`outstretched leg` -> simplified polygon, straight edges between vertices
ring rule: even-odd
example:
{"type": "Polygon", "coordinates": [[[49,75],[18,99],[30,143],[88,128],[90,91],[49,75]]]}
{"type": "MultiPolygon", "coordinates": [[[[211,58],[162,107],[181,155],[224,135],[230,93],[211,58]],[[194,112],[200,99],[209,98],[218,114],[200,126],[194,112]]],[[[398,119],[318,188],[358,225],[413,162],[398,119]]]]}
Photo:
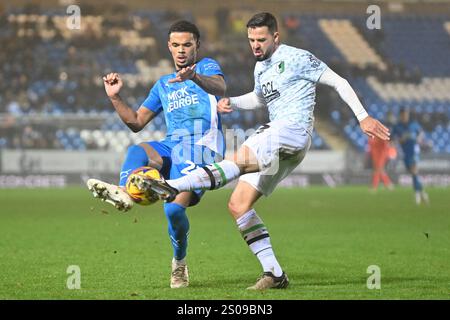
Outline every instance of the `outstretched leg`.
{"type": "Polygon", "coordinates": [[[94,197],[101,199],[101,200],[111,204],[120,211],[128,211],[133,207],[134,203],[130,196],[125,192],[125,185],[128,178],[132,171],[140,167],[150,165],[158,169],[161,168],[163,160],[157,151],[148,143],[142,143],[138,145],[133,145],[128,148],[127,154],[121,169],[119,181],[119,186],[96,179],[89,179],[87,182],[88,189],[93,193],[94,197]]]}
{"type": "Polygon", "coordinates": [[[232,159],[228,159],[202,167],[196,169],[191,171],[186,175],[180,178],[166,181],[162,180],[156,180],[145,177],[139,177],[135,182],[139,189],[144,190],[151,190],[157,193],[163,199],[169,202],[173,200],[179,192],[192,191],[200,189],[212,190],[220,188],[229,182],[234,180],[243,174],[259,171],[259,166],[256,157],[251,149],[243,145],[232,159]]]}

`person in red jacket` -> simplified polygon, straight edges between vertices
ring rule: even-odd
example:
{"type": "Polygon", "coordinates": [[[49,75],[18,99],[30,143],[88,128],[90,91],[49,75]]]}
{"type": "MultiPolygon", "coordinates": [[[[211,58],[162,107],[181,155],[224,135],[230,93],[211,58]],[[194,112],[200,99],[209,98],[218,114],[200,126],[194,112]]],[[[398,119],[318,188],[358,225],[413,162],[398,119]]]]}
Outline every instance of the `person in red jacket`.
{"type": "Polygon", "coordinates": [[[372,187],[375,191],[378,187],[380,180],[380,178],[387,189],[392,189],[393,187],[391,180],[387,174],[385,170],[386,163],[389,159],[390,155],[390,149],[391,147],[389,142],[375,137],[368,139],[368,144],[369,152],[372,162],[373,171],[372,182],[372,187]]]}

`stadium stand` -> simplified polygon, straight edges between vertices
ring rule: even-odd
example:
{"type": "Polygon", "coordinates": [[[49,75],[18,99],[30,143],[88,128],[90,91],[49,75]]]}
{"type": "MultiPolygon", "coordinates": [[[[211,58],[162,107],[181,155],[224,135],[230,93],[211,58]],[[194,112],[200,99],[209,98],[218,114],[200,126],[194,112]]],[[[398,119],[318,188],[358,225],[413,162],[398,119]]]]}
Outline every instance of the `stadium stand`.
{"type": "MultiPolygon", "coordinates": [[[[437,153],[450,153],[450,143],[448,137],[450,110],[450,91],[448,55],[450,51],[450,45],[448,17],[419,15],[391,15],[383,17],[383,30],[368,30],[365,26],[365,16],[338,15],[323,17],[323,15],[299,15],[300,26],[297,31],[306,39],[305,43],[311,44],[310,49],[321,58],[334,57],[330,66],[338,70],[351,70],[343,74],[355,88],[371,114],[386,122],[388,111],[396,115],[401,107],[409,107],[426,131],[426,137],[431,146],[430,151],[437,153]]],[[[359,151],[365,150],[367,143],[367,137],[361,133],[353,116],[337,103],[330,108],[329,117],[333,123],[342,128],[345,135],[359,151]]]]}
{"type": "MultiPolygon", "coordinates": [[[[137,107],[146,97],[151,86],[161,75],[172,72],[172,62],[168,59],[166,49],[166,32],[169,25],[179,18],[197,19],[191,12],[177,12],[166,10],[132,12],[121,7],[99,14],[94,6],[84,18],[81,30],[68,30],[62,9],[45,9],[9,8],[0,17],[0,148],[62,148],[67,150],[110,149],[122,152],[130,144],[142,139],[159,139],[166,129],[162,115],[158,116],[143,133],[133,134],[118,119],[104,93],[101,75],[114,70],[122,74],[125,84],[123,95],[129,104],[137,107]],[[49,120],[36,123],[36,115],[46,116],[49,120]],[[78,120],[67,124],[68,116],[78,120]]],[[[389,112],[396,116],[401,106],[411,107],[426,131],[426,136],[431,142],[430,153],[450,153],[450,66],[448,59],[450,48],[450,17],[425,15],[389,15],[383,17],[383,30],[369,30],[364,27],[366,16],[323,14],[294,14],[290,12],[283,15],[282,23],[287,32],[288,43],[310,50],[350,81],[371,114],[387,122],[389,112]]],[[[252,71],[254,60],[246,50],[242,50],[242,14],[218,12],[220,19],[231,19],[217,43],[208,38],[202,48],[203,55],[213,57],[220,62],[226,75],[230,95],[242,94],[253,89],[252,71]]],[[[367,142],[350,111],[331,92],[324,91],[319,99],[316,114],[319,119],[340,128],[342,135],[358,150],[364,150],[367,142]]],[[[253,129],[268,120],[265,112],[237,111],[221,118],[225,127],[235,129],[253,129]]],[[[329,149],[330,145],[315,131],[313,137],[313,149],[329,149]]]]}

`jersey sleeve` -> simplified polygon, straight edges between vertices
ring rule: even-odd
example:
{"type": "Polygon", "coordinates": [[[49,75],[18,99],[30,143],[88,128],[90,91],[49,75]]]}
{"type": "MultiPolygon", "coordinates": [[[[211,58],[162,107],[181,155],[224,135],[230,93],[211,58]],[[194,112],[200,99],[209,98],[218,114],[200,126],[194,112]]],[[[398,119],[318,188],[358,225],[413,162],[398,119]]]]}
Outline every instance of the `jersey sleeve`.
{"type": "Polygon", "coordinates": [[[219,75],[224,76],[223,72],[222,71],[218,62],[210,58],[205,58],[201,60],[200,69],[199,71],[202,75],[209,76],[219,75]]]}
{"type": "Polygon", "coordinates": [[[149,94],[145,100],[142,104],[145,107],[151,111],[155,113],[160,113],[163,109],[163,108],[159,93],[158,91],[159,81],[158,81],[151,89],[149,94]]]}
{"type": "Polygon", "coordinates": [[[306,50],[304,53],[295,57],[294,60],[295,68],[297,69],[297,73],[300,79],[305,79],[313,82],[317,82],[322,74],[328,67],[324,62],[317,58],[311,53],[306,50]]]}

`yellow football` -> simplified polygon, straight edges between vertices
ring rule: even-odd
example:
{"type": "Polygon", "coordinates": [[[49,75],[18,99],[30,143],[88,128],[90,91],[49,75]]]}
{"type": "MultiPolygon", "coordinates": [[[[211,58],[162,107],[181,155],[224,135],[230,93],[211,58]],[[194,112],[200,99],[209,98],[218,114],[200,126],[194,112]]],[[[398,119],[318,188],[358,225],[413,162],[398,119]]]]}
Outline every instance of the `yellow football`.
{"type": "Polygon", "coordinates": [[[140,175],[147,176],[156,179],[160,179],[161,177],[160,172],[156,169],[148,166],[144,166],[136,169],[130,174],[127,180],[126,185],[126,190],[135,203],[142,205],[148,205],[156,203],[159,199],[156,193],[151,191],[147,192],[140,191],[134,183],[134,175],[140,175]]]}

